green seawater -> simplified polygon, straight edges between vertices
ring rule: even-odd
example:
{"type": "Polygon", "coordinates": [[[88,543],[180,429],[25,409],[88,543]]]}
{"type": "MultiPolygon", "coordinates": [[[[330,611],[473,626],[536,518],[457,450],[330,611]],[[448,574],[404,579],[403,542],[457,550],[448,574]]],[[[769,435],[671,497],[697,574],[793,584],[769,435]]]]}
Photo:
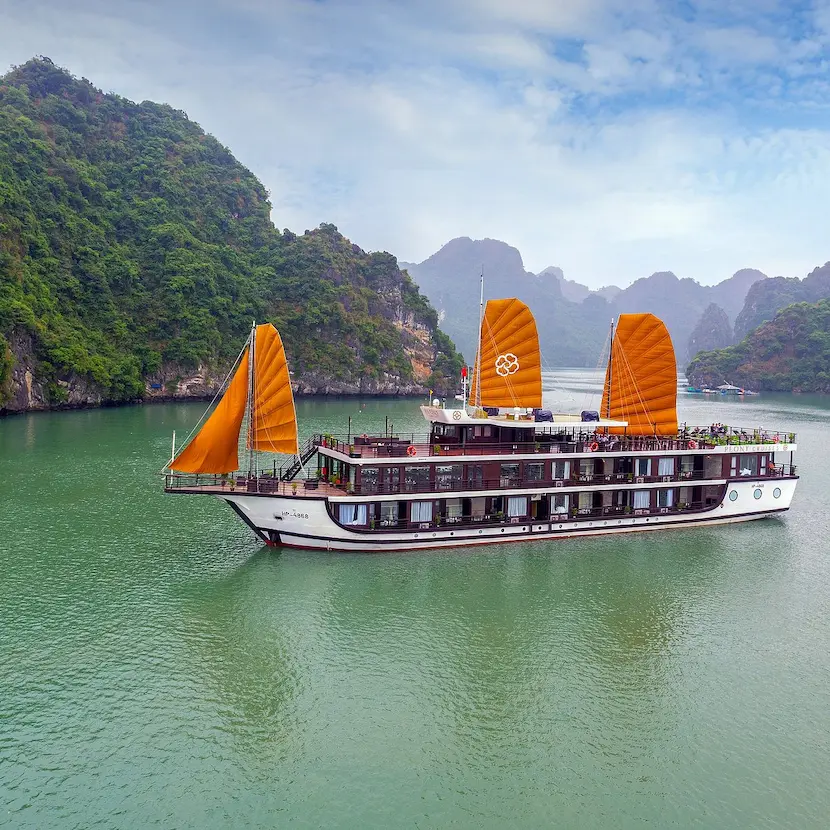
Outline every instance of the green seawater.
{"type": "MultiPolygon", "coordinates": [[[[826,828],[830,822],[830,401],[804,396],[765,396],[739,402],[681,395],[681,420],[794,430],[799,434],[799,485],[792,510],[782,518],[722,527],[442,551],[376,555],[308,553],[264,548],[224,504],[206,497],[164,496],[157,472],[169,455],[172,429],[182,438],[201,414],[201,404],[147,406],[13,417],[0,422],[0,826],[12,828],[634,828],[826,828]]],[[[416,401],[300,401],[301,432],[344,430],[349,415],[356,433],[382,428],[388,416],[398,432],[422,428],[416,401]]],[[[596,388],[595,376],[563,371],[545,401],[583,408],[596,388]]]]}

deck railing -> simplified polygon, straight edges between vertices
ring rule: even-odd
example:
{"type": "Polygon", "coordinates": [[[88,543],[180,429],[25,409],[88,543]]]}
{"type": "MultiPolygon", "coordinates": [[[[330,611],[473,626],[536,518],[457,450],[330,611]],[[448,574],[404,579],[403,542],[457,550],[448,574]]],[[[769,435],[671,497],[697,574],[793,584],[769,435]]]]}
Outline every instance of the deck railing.
{"type": "MultiPolygon", "coordinates": [[[[366,496],[435,494],[439,498],[446,494],[482,491],[497,492],[520,489],[546,489],[553,493],[559,488],[577,488],[581,487],[666,484],[683,486],[693,482],[721,478],[699,471],[679,471],[672,475],[659,475],[639,476],[632,473],[595,474],[574,474],[567,479],[531,479],[526,477],[490,479],[450,479],[442,481],[405,481],[397,484],[385,482],[353,485],[349,482],[342,482],[335,478],[321,479],[314,475],[295,479],[287,484],[271,472],[252,475],[237,474],[225,476],[202,474],[169,474],[165,476],[165,488],[169,490],[184,489],[217,488],[231,492],[237,491],[267,493],[284,492],[296,482],[298,494],[317,487],[322,483],[344,495],[366,496]]],[[[769,469],[763,477],[768,479],[790,477],[796,474],[796,465],[781,464],[769,469]]],[[[734,478],[739,482],[742,477],[734,478]]]]}
{"type": "Polygon", "coordinates": [[[715,427],[683,427],[676,436],[631,436],[584,431],[564,432],[538,432],[528,441],[500,442],[473,441],[462,445],[458,440],[445,437],[430,440],[430,436],[422,434],[370,436],[318,434],[311,439],[318,446],[328,448],[350,457],[361,458],[392,458],[450,456],[487,456],[605,452],[683,451],[712,449],[718,446],[769,445],[795,443],[795,433],[774,432],[758,429],[715,427]]]}
{"type": "MultiPolygon", "coordinates": [[[[667,508],[663,507],[635,508],[624,506],[608,506],[592,508],[573,508],[565,512],[552,513],[548,516],[535,517],[525,516],[510,517],[501,512],[483,514],[476,516],[435,516],[429,521],[421,522],[404,519],[374,520],[359,528],[394,532],[404,530],[459,530],[472,527],[476,528],[509,527],[520,524],[525,525],[539,523],[564,523],[568,522],[616,519],[620,520],[671,514],[679,515],[711,509],[717,503],[713,501],[707,504],[702,501],[693,501],[667,508]]],[[[342,525],[348,529],[353,525],[342,525]]]]}

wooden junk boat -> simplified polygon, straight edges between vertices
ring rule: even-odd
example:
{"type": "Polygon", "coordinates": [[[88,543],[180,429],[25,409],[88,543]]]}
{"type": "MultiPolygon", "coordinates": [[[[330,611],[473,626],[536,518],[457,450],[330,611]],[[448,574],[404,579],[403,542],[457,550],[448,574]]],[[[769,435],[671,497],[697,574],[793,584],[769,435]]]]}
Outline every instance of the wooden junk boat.
{"type": "Polygon", "coordinates": [[[454,406],[421,405],[427,428],[422,436],[313,434],[301,447],[284,346],[276,329],[269,324],[255,326],[218,404],[196,434],[166,467],[165,488],[168,493],[213,495],[225,501],[266,544],[339,551],[390,551],[550,539],[739,522],[777,514],[789,509],[797,482],[792,456],[796,435],[752,429],[678,427],[676,407],[677,380],[674,350],[664,323],[650,314],[622,314],[613,331],[600,412],[559,415],[542,409],[541,361],[535,320],[526,305],[515,298],[487,302],[469,394],[454,406]],[[294,457],[278,468],[275,453],[294,457]]]}

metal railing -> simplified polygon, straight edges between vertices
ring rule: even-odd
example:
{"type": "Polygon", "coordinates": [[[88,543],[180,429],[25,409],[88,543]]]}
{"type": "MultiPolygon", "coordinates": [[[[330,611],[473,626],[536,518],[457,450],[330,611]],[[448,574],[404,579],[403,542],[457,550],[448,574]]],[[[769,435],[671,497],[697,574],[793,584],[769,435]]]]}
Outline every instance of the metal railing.
{"type": "MultiPolygon", "coordinates": [[[[362,483],[356,486],[333,477],[324,479],[314,474],[287,482],[270,472],[251,475],[238,474],[225,476],[202,474],[166,474],[164,487],[169,490],[206,488],[264,493],[287,492],[295,484],[305,490],[314,489],[323,484],[344,494],[360,496],[385,495],[413,495],[432,493],[437,495],[481,491],[497,492],[520,489],[546,489],[553,493],[559,488],[595,487],[604,485],[631,486],[661,484],[682,486],[692,482],[724,478],[719,474],[714,475],[699,470],[675,472],[671,475],[637,475],[633,473],[585,474],[574,473],[566,479],[541,479],[501,477],[497,479],[450,479],[444,480],[362,483]]],[[[779,464],[767,469],[765,475],[749,477],[770,479],[796,476],[796,465],[779,464]]],[[[733,476],[730,480],[741,481],[745,476],[733,476]]]]}
{"type": "Polygon", "coordinates": [[[349,457],[362,458],[404,458],[409,457],[515,455],[608,452],[686,451],[711,449],[725,445],[770,445],[795,443],[795,433],[774,432],[760,429],[732,428],[715,425],[711,427],[688,427],[684,425],[676,436],[633,436],[580,431],[572,434],[543,432],[526,441],[500,442],[473,441],[462,445],[458,440],[445,437],[431,439],[428,435],[412,433],[408,436],[369,436],[315,435],[312,440],[318,446],[329,448],[349,457]]]}
{"type": "MultiPolygon", "coordinates": [[[[600,519],[631,519],[654,516],[679,515],[710,510],[717,504],[717,499],[707,503],[696,501],[676,505],[670,508],[662,507],[634,508],[627,506],[610,506],[586,508],[572,508],[565,512],[535,517],[528,516],[510,517],[501,512],[493,512],[475,516],[464,516],[454,517],[437,515],[428,521],[411,521],[407,519],[371,519],[365,524],[358,527],[362,530],[397,532],[404,530],[458,530],[471,527],[476,528],[509,527],[517,525],[524,525],[589,521],[600,519]]],[[[334,514],[330,512],[332,519],[338,524],[347,529],[355,529],[354,525],[340,523],[334,514]]]]}

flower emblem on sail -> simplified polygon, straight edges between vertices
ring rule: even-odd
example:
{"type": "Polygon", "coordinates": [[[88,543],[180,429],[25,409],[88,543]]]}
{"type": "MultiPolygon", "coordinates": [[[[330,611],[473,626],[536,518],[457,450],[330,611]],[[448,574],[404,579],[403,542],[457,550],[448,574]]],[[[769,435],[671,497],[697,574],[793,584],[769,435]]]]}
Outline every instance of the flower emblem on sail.
{"type": "Polygon", "coordinates": [[[497,374],[502,377],[506,377],[513,374],[519,370],[519,361],[515,354],[508,352],[497,357],[495,361],[495,369],[497,374]]]}

